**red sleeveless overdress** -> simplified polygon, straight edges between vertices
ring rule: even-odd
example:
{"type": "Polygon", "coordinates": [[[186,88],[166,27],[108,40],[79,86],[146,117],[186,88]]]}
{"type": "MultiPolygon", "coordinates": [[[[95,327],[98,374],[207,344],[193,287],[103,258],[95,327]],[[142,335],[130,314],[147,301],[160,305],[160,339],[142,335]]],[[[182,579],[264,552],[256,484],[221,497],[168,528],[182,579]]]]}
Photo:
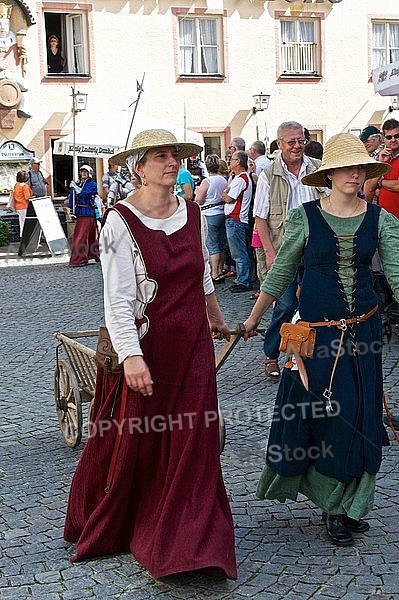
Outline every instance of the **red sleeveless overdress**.
{"type": "Polygon", "coordinates": [[[217,416],[217,397],[214,350],[206,314],[203,281],[204,265],[201,244],[199,205],[187,202],[188,219],[185,226],[171,235],[148,229],[125,205],[116,206],[127,221],[142,254],[148,276],[159,285],[154,300],[146,306],[145,314],[149,321],[149,329],[140,343],[154,382],[153,396],[147,398],[129,389],[120,446],[109,492],[105,490],[120,415],[122,376],[106,374],[98,368],[92,422],[92,432],[84,448],[71,485],[64,534],[65,539],[77,544],[74,562],[102,555],[129,551],[156,579],[175,573],[208,568],[221,569],[229,579],[237,577],[232,516],[223,481],[219,457],[219,432],[217,416]]]}

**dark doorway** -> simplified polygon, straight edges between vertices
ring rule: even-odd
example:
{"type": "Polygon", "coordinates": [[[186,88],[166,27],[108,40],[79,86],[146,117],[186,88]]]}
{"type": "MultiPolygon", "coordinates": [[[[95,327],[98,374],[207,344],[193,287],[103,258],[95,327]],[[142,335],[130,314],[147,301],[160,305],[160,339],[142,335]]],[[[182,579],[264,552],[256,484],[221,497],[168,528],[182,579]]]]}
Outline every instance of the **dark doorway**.
{"type": "MultiPolygon", "coordinates": [[[[72,157],[63,155],[57,155],[53,153],[53,182],[54,196],[65,196],[69,194],[69,185],[73,177],[73,161],[72,157]]],[[[54,147],[54,142],[57,140],[52,140],[52,150],[54,147]]]]}

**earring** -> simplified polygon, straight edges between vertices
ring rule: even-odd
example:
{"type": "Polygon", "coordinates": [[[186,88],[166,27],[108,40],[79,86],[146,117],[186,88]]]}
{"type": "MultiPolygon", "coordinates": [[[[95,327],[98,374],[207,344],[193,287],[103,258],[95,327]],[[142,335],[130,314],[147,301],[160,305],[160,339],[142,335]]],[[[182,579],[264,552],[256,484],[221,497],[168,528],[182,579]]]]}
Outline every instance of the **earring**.
{"type": "Polygon", "coordinates": [[[148,185],[146,180],[144,176],[141,181],[141,182],[143,186],[147,186],[148,185]]]}

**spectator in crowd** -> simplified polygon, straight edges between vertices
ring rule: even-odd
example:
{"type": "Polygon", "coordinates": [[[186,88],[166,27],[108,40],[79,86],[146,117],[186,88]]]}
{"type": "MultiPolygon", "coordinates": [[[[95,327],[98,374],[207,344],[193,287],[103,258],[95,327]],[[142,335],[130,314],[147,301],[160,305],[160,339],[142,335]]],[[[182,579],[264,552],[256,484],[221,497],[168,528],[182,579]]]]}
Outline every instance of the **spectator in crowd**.
{"type": "Polygon", "coordinates": [[[266,461],[257,489],[257,496],[262,499],[295,500],[300,492],[322,509],[328,537],[338,546],[350,546],[354,544],[353,534],[365,533],[371,526],[363,518],[373,506],[376,477],[380,467],[383,446],[390,444],[383,423],[383,391],[381,322],[370,267],[371,259],[378,248],[389,281],[399,298],[399,223],[394,217],[374,204],[367,203],[358,196],[366,179],[388,174],[390,167],[371,158],[358,137],[344,132],[327,140],[321,167],[302,178],[302,185],[315,187],[331,186],[331,195],[298,206],[289,212],[286,222],[284,239],[278,255],[262,287],[261,294],[245,324],[247,337],[254,335],[264,313],[274,300],[282,295],[291,282],[301,262],[304,268],[298,312],[294,319],[315,329],[315,345],[312,359],[304,358],[294,351],[294,359],[286,364],[279,388],[268,441],[266,461]]]}
{"type": "Polygon", "coordinates": [[[222,195],[222,198],[225,203],[226,227],[227,238],[231,256],[235,262],[237,275],[237,283],[230,286],[230,292],[237,293],[245,292],[252,289],[251,260],[248,249],[248,217],[251,200],[252,190],[252,183],[248,173],[248,156],[245,151],[237,151],[233,153],[231,161],[231,172],[234,177],[222,195]]]}
{"type": "Polygon", "coordinates": [[[249,158],[253,160],[255,164],[255,177],[256,175],[255,184],[261,172],[264,168],[270,165],[271,161],[267,158],[265,145],[262,141],[256,140],[258,141],[254,141],[248,151],[249,158]]]}
{"type": "Polygon", "coordinates": [[[191,174],[193,178],[194,186],[194,198],[195,198],[197,190],[203,180],[207,175],[206,168],[204,163],[199,156],[191,156],[193,157],[188,157],[187,162],[187,169],[191,174]]]}
{"type": "Polygon", "coordinates": [[[181,161],[179,170],[175,186],[175,193],[186,200],[193,200],[194,192],[194,181],[193,177],[189,171],[185,167],[182,161],[181,161]]]}
{"type": "Polygon", "coordinates": [[[388,173],[372,180],[367,182],[365,189],[367,199],[373,196],[378,189],[378,203],[386,210],[399,218],[399,121],[393,118],[385,121],[382,127],[385,146],[379,153],[378,158],[380,162],[389,164],[392,168],[388,173]]]}
{"type": "Polygon", "coordinates": [[[374,126],[369,125],[363,129],[360,135],[360,138],[364,145],[367,151],[371,157],[377,160],[381,148],[383,143],[383,138],[381,133],[379,129],[374,126]]]}
{"type": "Polygon", "coordinates": [[[321,160],[323,155],[323,147],[321,143],[317,141],[313,140],[309,140],[311,141],[307,142],[304,148],[304,155],[321,160]]]}
{"type": "Polygon", "coordinates": [[[206,166],[199,156],[192,156],[187,159],[187,168],[193,176],[199,177],[200,181],[206,177],[207,173],[206,166]]]}
{"type": "Polygon", "coordinates": [[[222,195],[227,186],[226,179],[219,173],[220,165],[220,157],[214,153],[206,157],[205,165],[209,176],[203,179],[196,192],[195,201],[201,206],[201,210],[205,217],[207,224],[208,231],[206,239],[206,245],[209,253],[211,270],[211,276],[215,284],[224,281],[223,267],[224,265],[224,250],[226,242],[226,236],[224,206],[222,195]]]}
{"type": "Polygon", "coordinates": [[[171,194],[179,169],[179,160],[201,150],[199,146],[178,141],[169,131],[148,129],[135,136],[131,148],[113,157],[139,176],[142,184],[139,190],[109,210],[101,234],[101,241],[106,325],[123,370],[119,373],[106,373],[98,366],[91,431],[72,482],[64,531],[65,539],[76,544],[76,553],[71,560],[75,562],[98,556],[130,551],[154,578],[192,571],[220,578],[237,578],[234,544],[234,527],[221,469],[214,347],[211,334],[217,339],[229,339],[230,333],[219,308],[211,279],[199,205],[171,194]],[[117,446],[117,462],[111,462],[117,446]]]}
{"type": "Polygon", "coordinates": [[[279,151],[278,142],[277,140],[273,140],[270,145],[269,151],[268,155],[267,155],[270,160],[274,160],[275,157],[279,151]]]}
{"type": "MultiPolygon", "coordinates": [[[[236,277],[236,273],[234,261],[233,262],[226,237],[226,241],[223,254],[224,254],[224,264],[222,273],[224,278],[236,277]]],[[[230,171],[231,151],[227,149],[226,154],[226,160],[220,159],[220,163],[219,172],[226,180],[227,183],[230,178],[230,171]]]]}
{"type": "Polygon", "coordinates": [[[232,155],[237,151],[245,151],[245,141],[243,138],[239,137],[234,137],[231,141],[230,145],[229,146],[229,151],[230,149],[232,155]]]}
{"type": "Polygon", "coordinates": [[[220,174],[228,181],[230,173],[229,167],[227,163],[224,159],[219,159],[219,174],[220,174]]]}
{"type": "Polygon", "coordinates": [[[33,195],[32,191],[29,185],[29,178],[27,170],[21,170],[17,172],[16,179],[16,183],[13,190],[15,209],[18,214],[19,219],[19,223],[20,239],[22,236],[22,234],[28,206],[30,199],[33,195]]]}
{"type": "Polygon", "coordinates": [[[28,175],[29,182],[33,197],[42,197],[47,195],[47,189],[50,184],[49,177],[45,178],[40,169],[41,160],[35,158],[30,159],[30,166],[28,175]]]}
{"type": "MultiPolygon", "coordinates": [[[[253,270],[256,270],[256,274],[260,284],[263,282],[266,272],[266,260],[261,241],[255,227],[255,221],[253,215],[253,211],[254,199],[256,191],[256,186],[258,178],[263,169],[270,165],[271,161],[266,155],[266,149],[265,144],[258,140],[253,142],[248,151],[249,158],[253,160],[255,164],[255,169],[253,173],[250,172],[253,186],[252,199],[249,215],[250,230],[249,232],[253,266],[253,270]]],[[[260,293],[256,291],[249,297],[252,299],[257,299],[260,293]]]]}
{"type": "MultiPolygon", "coordinates": [[[[258,179],[254,205],[255,227],[259,235],[266,258],[266,269],[271,268],[281,245],[284,230],[283,223],[289,209],[315,199],[319,199],[324,193],[324,188],[304,186],[301,181],[304,176],[315,170],[320,165],[320,161],[304,155],[305,138],[303,126],[296,121],[288,121],[281,124],[278,128],[277,135],[279,151],[269,167],[262,171],[258,179]]],[[[279,356],[280,330],[282,323],[290,321],[297,305],[297,289],[300,282],[299,272],[284,293],[275,303],[271,320],[265,335],[264,344],[265,359],[264,366],[266,376],[275,381],[280,378],[279,356]]]]}

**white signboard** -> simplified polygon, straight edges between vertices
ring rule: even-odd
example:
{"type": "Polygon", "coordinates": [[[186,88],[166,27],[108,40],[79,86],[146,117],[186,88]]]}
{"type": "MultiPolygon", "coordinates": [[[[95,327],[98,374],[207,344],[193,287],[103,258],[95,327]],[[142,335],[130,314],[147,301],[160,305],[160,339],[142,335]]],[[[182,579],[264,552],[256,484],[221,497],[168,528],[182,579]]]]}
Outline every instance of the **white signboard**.
{"type": "Polygon", "coordinates": [[[18,162],[27,161],[34,157],[34,153],[26,149],[23,145],[18,142],[14,140],[10,140],[0,145],[0,161],[14,162],[18,162]]]}
{"type": "MultiPolygon", "coordinates": [[[[76,156],[94,157],[101,158],[109,158],[118,152],[122,148],[119,146],[94,144],[86,143],[88,144],[75,143],[75,152],[76,156]]],[[[55,141],[53,154],[59,155],[74,156],[74,145],[70,142],[66,142],[61,140],[55,141]]]]}
{"type": "Polygon", "coordinates": [[[375,92],[377,92],[383,96],[390,96],[399,95],[399,61],[397,61],[372,70],[372,76],[375,92]]]}
{"type": "Polygon", "coordinates": [[[31,201],[35,210],[37,218],[45,236],[46,242],[52,255],[69,253],[69,245],[60,222],[58,215],[52,202],[51,197],[45,196],[46,197],[32,198],[31,201]]]}

